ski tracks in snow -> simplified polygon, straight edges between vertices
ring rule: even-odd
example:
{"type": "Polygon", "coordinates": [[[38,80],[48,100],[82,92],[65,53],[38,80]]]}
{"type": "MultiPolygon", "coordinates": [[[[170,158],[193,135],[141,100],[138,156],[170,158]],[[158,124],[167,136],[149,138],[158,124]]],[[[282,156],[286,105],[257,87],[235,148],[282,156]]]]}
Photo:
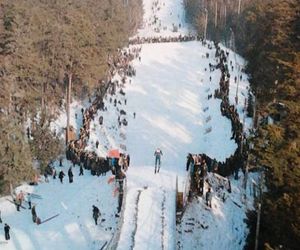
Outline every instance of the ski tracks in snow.
{"type": "Polygon", "coordinates": [[[135,237],[137,230],[138,215],[139,211],[139,202],[142,191],[143,190],[138,190],[137,192],[137,196],[135,206],[135,211],[133,220],[134,224],[134,226],[131,237],[132,241],[131,249],[134,249],[135,245],[135,237]]]}
{"type": "Polygon", "coordinates": [[[171,232],[175,227],[175,205],[174,176],[169,174],[167,171],[162,171],[158,174],[155,175],[152,167],[141,167],[141,170],[144,174],[143,178],[139,169],[135,169],[129,174],[130,178],[126,200],[126,206],[124,216],[124,225],[118,246],[118,249],[139,249],[143,250],[152,249],[173,249],[174,234],[171,232]],[[174,211],[169,208],[174,207],[174,211]]]}
{"type": "Polygon", "coordinates": [[[164,242],[163,241],[164,229],[164,225],[161,226],[161,230],[158,226],[163,222],[164,222],[162,210],[161,210],[163,202],[165,198],[163,190],[151,187],[144,190],[141,196],[139,207],[139,210],[137,228],[138,230],[136,234],[136,249],[163,249],[164,242]],[[145,232],[149,233],[146,237],[145,232]],[[151,240],[148,239],[151,234],[151,240]],[[145,245],[145,239],[148,242],[145,245]]]}
{"type": "Polygon", "coordinates": [[[164,250],[165,248],[165,243],[164,245],[165,237],[165,227],[166,223],[165,221],[166,205],[166,192],[167,191],[163,190],[163,198],[161,206],[161,223],[162,227],[161,234],[161,249],[164,250]]]}

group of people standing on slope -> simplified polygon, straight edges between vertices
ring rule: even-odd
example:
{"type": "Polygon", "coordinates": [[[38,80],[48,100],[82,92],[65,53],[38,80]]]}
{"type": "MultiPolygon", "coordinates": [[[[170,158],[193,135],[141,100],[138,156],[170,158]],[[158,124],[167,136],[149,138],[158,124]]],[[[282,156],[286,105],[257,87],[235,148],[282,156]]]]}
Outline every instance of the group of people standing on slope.
{"type": "MultiPolygon", "coordinates": [[[[17,195],[14,191],[11,195],[13,197],[13,201],[10,201],[15,204],[17,211],[20,212],[20,207],[22,207],[22,209],[26,209],[27,208],[23,205],[23,201],[24,202],[28,203],[28,209],[32,210],[31,211],[32,217],[33,222],[37,224],[41,224],[41,221],[39,217],[37,216],[36,211],[36,204],[32,204],[32,196],[33,194],[24,192],[21,190],[17,195]]],[[[10,240],[10,233],[11,227],[6,223],[4,223],[4,230],[5,240],[10,240]]],[[[2,223],[1,210],[0,211],[0,224],[2,223]]],[[[38,195],[35,194],[37,197],[38,195]]]]}
{"type": "MultiPolygon", "coordinates": [[[[244,163],[247,157],[247,141],[245,144],[245,135],[243,130],[243,124],[240,119],[237,109],[233,103],[231,106],[229,99],[229,89],[230,75],[228,65],[229,52],[226,52],[219,47],[218,44],[215,44],[216,50],[215,56],[219,62],[216,68],[219,68],[221,71],[221,77],[219,85],[219,89],[215,90],[215,98],[221,99],[220,109],[223,116],[227,117],[231,122],[232,131],[232,135],[231,139],[234,139],[238,147],[234,154],[230,157],[225,160],[225,165],[229,167],[221,169],[220,173],[225,176],[230,174],[235,173],[235,179],[239,178],[238,177],[238,169],[243,168],[244,163]]],[[[230,60],[230,64],[232,65],[231,70],[233,71],[234,67],[230,60]]],[[[242,74],[238,77],[242,80],[242,74]]]]}
{"type": "MultiPolygon", "coordinates": [[[[83,126],[80,130],[79,139],[72,140],[67,147],[66,155],[67,159],[78,165],[97,173],[97,175],[103,174],[109,171],[108,163],[108,159],[102,158],[91,152],[87,152],[85,149],[88,143],[90,136],[90,124],[95,118],[98,110],[104,111],[108,110],[103,101],[106,92],[112,96],[116,94],[117,87],[121,87],[120,92],[123,96],[125,94],[122,88],[126,82],[127,78],[135,75],[135,70],[130,63],[133,59],[138,58],[141,51],[141,47],[134,47],[123,50],[118,49],[117,55],[108,57],[107,63],[109,67],[107,80],[100,81],[101,85],[98,89],[98,93],[93,101],[90,98],[91,106],[85,109],[81,108],[83,126]],[[117,74],[120,76],[121,80],[113,80],[113,76],[117,74]]],[[[118,119],[118,124],[127,124],[127,119],[118,119]]],[[[109,100],[114,102],[116,107],[120,101],[115,98],[110,98],[109,100]]],[[[100,116],[99,121],[100,127],[104,123],[103,116],[100,116]]],[[[101,142],[97,141],[96,144],[96,149],[101,142]]],[[[75,118],[77,119],[79,115],[75,114],[75,118]]],[[[124,102],[125,106],[127,101],[125,98],[124,102]]],[[[135,117],[136,113],[134,112],[133,116],[135,117]]]]}
{"type": "Polygon", "coordinates": [[[137,44],[154,43],[158,43],[177,42],[183,42],[196,41],[200,41],[203,43],[205,42],[201,36],[199,35],[181,35],[181,34],[177,36],[162,37],[164,36],[154,37],[139,37],[139,36],[130,40],[129,43],[129,44],[133,45],[137,44]]]}

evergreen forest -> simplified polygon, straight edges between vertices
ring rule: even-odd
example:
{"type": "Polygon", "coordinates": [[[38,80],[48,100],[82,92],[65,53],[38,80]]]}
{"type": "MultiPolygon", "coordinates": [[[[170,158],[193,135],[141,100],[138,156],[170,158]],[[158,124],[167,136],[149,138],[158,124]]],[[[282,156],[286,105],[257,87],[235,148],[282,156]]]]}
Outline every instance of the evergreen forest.
{"type": "Polygon", "coordinates": [[[140,0],[133,0],[129,2],[121,0],[103,0],[99,1],[89,0],[0,0],[0,139],[0,193],[7,192],[10,184],[14,186],[25,180],[31,180],[35,174],[32,165],[33,161],[40,163],[40,169],[44,169],[49,163],[63,153],[64,142],[60,141],[57,135],[50,130],[50,122],[56,118],[59,110],[65,109],[66,90],[68,81],[72,76],[72,97],[82,99],[102,89],[102,80],[107,78],[108,57],[117,53],[118,49],[128,44],[128,38],[137,29],[142,17],[142,5],[140,0]],[[28,121],[32,122],[30,131],[26,131],[28,127],[28,121]]]}
{"type": "MultiPolygon", "coordinates": [[[[223,42],[232,49],[243,55],[248,62],[246,70],[250,77],[251,89],[255,96],[255,102],[249,102],[255,121],[255,132],[250,140],[253,145],[249,156],[252,160],[252,167],[264,169],[266,187],[259,202],[262,204],[259,240],[259,249],[298,249],[300,244],[300,131],[300,6],[298,0],[278,0],[208,1],[186,0],[186,7],[188,20],[197,28],[199,34],[204,34],[207,14],[207,38],[223,42]],[[273,122],[266,122],[270,117],[273,122]]],[[[254,249],[254,244],[256,225],[256,213],[249,213],[249,221],[251,229],[247,249],[254,249]]]]}

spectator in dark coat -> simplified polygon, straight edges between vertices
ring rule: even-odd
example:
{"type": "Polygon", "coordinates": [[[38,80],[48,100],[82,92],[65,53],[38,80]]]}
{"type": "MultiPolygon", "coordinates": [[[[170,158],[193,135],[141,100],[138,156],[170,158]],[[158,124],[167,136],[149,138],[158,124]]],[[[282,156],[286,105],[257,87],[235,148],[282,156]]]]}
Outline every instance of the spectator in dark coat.
{"type": "Polygon", "coordinates": [[[10,239],[10,233],[9,235],[10,227],[9,225],[5,223],[4,228],[5,235],[5,239],[8,240],[10,239]]]}
{"type": "Polygon", "coordinates": [[[32,217],[33,222],[36,223],[37,216],[35,206],[34,204],[31,209],[32,217]]]}
{"type": "Polygon", "coordinates": [[[80,165],[80,171],[79,176],[84,175],[84,172],[83,167],[81,162],[80,165]]]}
{"type": "Polygon", "coordinates": [[[99,208],[94,205],[93,206],[93,217],[95,221],[95,225],[97,225],[98,219],[101,214],[100,213],[100,212],[99,208]]]}
{"type": "Polygon", "coordinates": [[[69,183],[72,183],[73,181],[73,176],[72,167],[70,167],[68,171],[69,183]]]}
{"type": "Polygon", "coordinates": [[[130,155],[128,153],[126,158],[127,160],[127,164],[129,168],[130,165],[130,155]]]}
{"type": "Polygon", "coordinates": [[[194,161],[193,158],[193,157],[191,153],[189,153],[187,157],[186,170],[187,171],[189,171],[191,163],[192,165],[194,161]]]}
{"type": "Polygon", "coordinates": [[[59,174],[59,178],[61,183],[63,183],[63,179],[65,175],[63,171],[61,170],[59,174]]]}

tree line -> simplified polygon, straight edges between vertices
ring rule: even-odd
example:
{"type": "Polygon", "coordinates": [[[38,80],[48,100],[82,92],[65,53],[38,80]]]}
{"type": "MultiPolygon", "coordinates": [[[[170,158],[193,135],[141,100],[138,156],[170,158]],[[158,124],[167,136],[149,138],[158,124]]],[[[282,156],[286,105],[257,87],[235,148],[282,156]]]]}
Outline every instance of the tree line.
{"type": "MultiPolygon", "coordinates": [[[[297,0],[241,0],[228,1],[186,0],[185,4],[188,15],[188,20],[193,23],[199,33],[204,35],[207,14],[207,38],[223,42],[243,55],[247,61],[247,72],[250,78],[251,90],[255,95],[254,112],[256,128],[251,142],[254,147],[248,152],[253,161],[251,164],[264,169],[266,186],[267,190],[261,196],[261,218],[258,249],[298,249],[300,244],[300,153],[299,149],[300,141],[300,42],[300,6],[297,0]]],[[[250,232],[246,249],[254,249],[254,243],[256,227],[256,213],[249,213],[249,220],[250,232]]]]}
{"type": "Polygon", "coordinates": [[[91,95],[101,87],[101,80],[106,79],[108,66],[107,61],[108,57],[114,55],[118,49],[128,44],[129,36],[137,29],[142,17],[142,0],[103,0],[99,1],[91,0],[0,0],[0,132],[1,136],[0,151],[0,193],[7,192],[10,183],[15,185],[25,180],[29,180],[33,177],[35,170],[32,166],[32,161],[38,161],[41,171],[53,160],[62,153],[63,144],[55,133],[50,130],[50,122],[54,120],[60,110],[64,110],[68,82],[72,81],[72,96],[81,99],[91,95]],[[30,126],[30,131],[25,130],[30,126]]]}

